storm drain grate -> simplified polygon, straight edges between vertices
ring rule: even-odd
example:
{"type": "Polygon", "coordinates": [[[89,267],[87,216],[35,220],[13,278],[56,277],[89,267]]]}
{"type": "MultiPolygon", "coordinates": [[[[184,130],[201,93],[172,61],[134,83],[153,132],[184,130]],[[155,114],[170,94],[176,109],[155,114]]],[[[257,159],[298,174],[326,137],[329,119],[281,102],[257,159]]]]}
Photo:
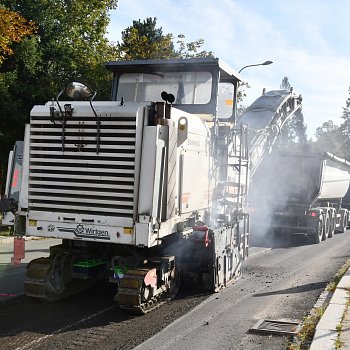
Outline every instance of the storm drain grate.
{"type": "Polygon", "coordinates": [[[251,332],[262,333],[274,334],[285,335],[294,335],[298,333],[300,321],[296,320],[283,319],[279,320],[270,320],[267,319],[263,320],[259,320],[250,330],[251,332]]]}

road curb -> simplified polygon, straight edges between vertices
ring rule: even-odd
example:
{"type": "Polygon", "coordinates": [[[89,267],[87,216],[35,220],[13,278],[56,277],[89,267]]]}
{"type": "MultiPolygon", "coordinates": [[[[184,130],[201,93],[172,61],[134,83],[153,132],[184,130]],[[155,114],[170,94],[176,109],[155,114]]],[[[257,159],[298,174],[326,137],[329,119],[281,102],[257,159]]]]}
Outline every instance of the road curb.
{"type": "Polygon", "coordinates": [[[12,243],[11,242],[13,241],[13,237],[0,236],[0,244],[12,243]]]}
{"type": "Polygon", "coordinates": [[[26,295],[25,292],[21,292],[23,293],[15,294],[17,295],[7,297],[3,299],[0,299],[0,304],[2,303],[9,302],[7,301],[12,300],[20,297],[26,295]]]}
{"type": "Polygon", "coordinates": [[[339,334],[338,328],[341,323],[345,311],[346,311],[349,298],[348,292],[350,289],[350,269],[348,269],[339,282],[324,313],[318,323],[316,329],[310,348],[310,350],[335,350],[336,347],[335,343],[339,334]]]}
{"type": "MultiPolygon", "coordinates": [[[[12,243],[14,239],[14,236],[9,236],[11,237],[5,236],[0,236],[0,244],[3,244],[12,243]]],[[[27,236],[23,237],[26,241],[30,240],[34,240],[51,239],[55,237],[38,237],[30,236],[27,236]]]]}

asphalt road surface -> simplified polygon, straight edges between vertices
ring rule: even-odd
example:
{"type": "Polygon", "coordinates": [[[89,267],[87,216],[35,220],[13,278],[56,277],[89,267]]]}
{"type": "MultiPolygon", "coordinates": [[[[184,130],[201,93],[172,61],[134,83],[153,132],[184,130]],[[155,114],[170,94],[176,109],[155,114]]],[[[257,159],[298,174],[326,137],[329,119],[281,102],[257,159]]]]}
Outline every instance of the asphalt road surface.
{"type": "Polygon", "coordinates": [[[0,349],[101,349],[105,350],[114,349],[160,350],[191,349],[243,349],[247,350],[260,349],[275,350],[285,349],[289,339],[284,337],[252,334],[248,331],[259,319],[302,319],[312,307],[320,294],[341,265],[350,257],[350,231],[316,245],[309,245],[301,240],[294,246],[276,246],[271,249],[265,247],[251,249],[252,254],[244,264],[244,276],[238,281],[219,293],[211,295],[201,294],[194,291],[182,291],[177,299],[144,316],[134,317],[117,308],[113,303],[114,287],[107,284],[100,284],[84,294],[56,303],[47,303],[33,300],[22,295],[0,302],[0,349]]]}
{"type": "MultiPolygon", "coordinates": [[[[5,238],[0,238],[0,303],[7,299],[20,294],[23,293],[23,286],[27,263],[36,258],[49,255],[49,246],[52,245],[60,244],[61,240],[55,239],[38,239],[26,241],[26,246],[25,257],[22,261],[21,265],[15,266],[10,265],[11,258],[13,255],[13,239],[5,238]]],[[[1,348],[1,341],[0,346],[1,348]]]]}

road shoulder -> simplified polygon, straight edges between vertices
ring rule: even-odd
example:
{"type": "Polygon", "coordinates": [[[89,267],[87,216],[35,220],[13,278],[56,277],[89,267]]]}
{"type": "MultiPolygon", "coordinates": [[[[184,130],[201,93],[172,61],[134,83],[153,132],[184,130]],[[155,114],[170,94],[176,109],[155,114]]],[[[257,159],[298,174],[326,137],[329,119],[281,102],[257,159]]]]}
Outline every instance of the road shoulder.
{"type": "Polygon", "coordinates": [[[350,331],[350,327],[344,327],[343,320],[347,310],[349,301],[350,279],[350,270],[348,269],[339,282],[331,299],[325,311],[317,325],[316,329],[310,349],[311,350],[317,350],[321,349],[326,350],[332,350],[336,349],[336,343],[340,332],[341,334],[340,342],[342,338],[346,347],[342,347],[342,349],[349,349],[350,331]]]}

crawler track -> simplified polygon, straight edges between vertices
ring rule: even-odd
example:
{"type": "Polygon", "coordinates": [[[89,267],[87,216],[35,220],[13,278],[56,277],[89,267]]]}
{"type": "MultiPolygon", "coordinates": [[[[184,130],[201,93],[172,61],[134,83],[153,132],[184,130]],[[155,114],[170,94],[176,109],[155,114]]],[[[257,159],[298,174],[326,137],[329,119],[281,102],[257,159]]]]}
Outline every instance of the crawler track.
{"type": "Polygon", "coordinates": [[[67,283],[62,282],[58,283],[54,278],[57,268],[57,263],[61,266],[59,270],[60,274],[65,274],[61,270],[63,265],[64,259],[60,258],[64,255],[60,252],[60,246],[55,246],[50,249],[52,251],[49,257],[43,257],[32,260],[28,265],[24,285],[24,289],[27,296],[38,298],[48,301],[54,302],[71,296],[82,292],[89,289],[94,285],[95,281],[93,280],[74,279],[74,278],[67,283]]]}
{"type": "MultiPolygon", "coordinates": [[[[159,290],[159,294],[152,296],[147,288],[144,284],[144,279],[149,270],[147,269],[132,269],[127,272],[121,280],[118,290],[118,294],[115,296],[115,300],[118,304],[120,308],[128,312],[133,315],[143,315],[156,309],[175,297],[179,288],[179,277],[172,279],[170,283],[170,290],[167,290],[164,284],[159,290]]],[[[175,274],[175,267],[172,272],[175,274]]]]}

